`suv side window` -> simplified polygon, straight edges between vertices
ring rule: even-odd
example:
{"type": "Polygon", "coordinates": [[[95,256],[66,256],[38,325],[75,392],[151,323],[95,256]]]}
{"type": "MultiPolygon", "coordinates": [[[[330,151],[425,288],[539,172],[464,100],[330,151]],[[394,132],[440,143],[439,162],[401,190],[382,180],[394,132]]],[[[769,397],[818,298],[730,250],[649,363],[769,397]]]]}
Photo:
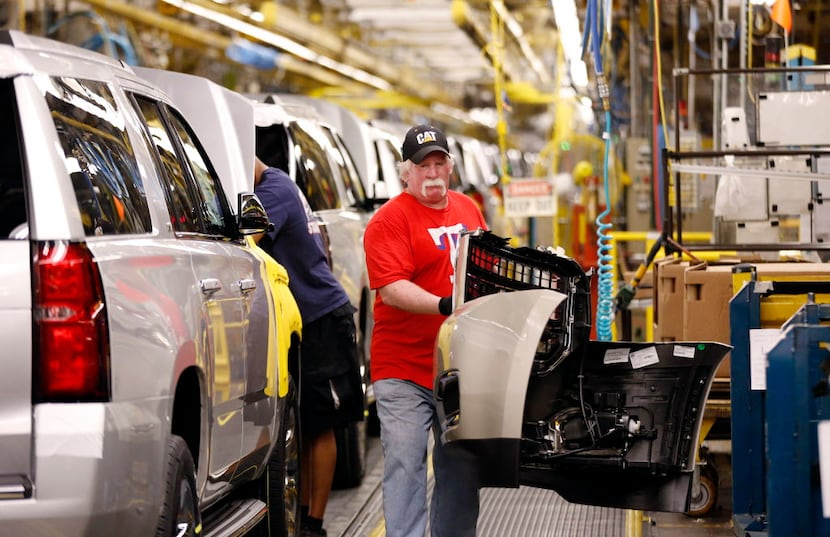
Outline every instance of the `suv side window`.
{"type": "Polygon", "coordinates": [[[137,106],[147,125],[152,142],[157,151],[156,156],[164,182],[167,201],[172,216],[174,229],[179,232],[202,232],[213,235],[225,235],[228,229],[226,215],[231,214],[223,201],[222,189],[203,151],[189,127],[177,113],[162,104],[138,95],[133,95],[137,106]]]}
{"type": "Polygon", "coordinates": [[[125,127],[127,122],[107,84],[101,82],[65,77],[34,77],[49,107],[64,154],[65,164],[71,177],[86,236],[97,235],[150,233],[152,225],[143,182],[132,146],[125,127]]]}
{"type": "Polygon", "coordinates": [[[333,209],[341,207],[339,196],[334,177],[335,172],[332,168],[324,146],[309,131],[294,122],[290,127],[291,134],[299,148],[298,157],[297,182],[303,191],[310,205],[314,211],[333,209]]]}
{"type": "Polygon", "coordinates": [[[27,209],[21,162],[20,151],[16,104],[13,85],[13,78],[0,79],[0,137],[4,141],[0,146],[0,210],[0,239],[10,238],[10,234],[16,238],[20,227],[24,228],[27,221],[27,209]]]}
{"type": "Polygon", "coordinates": [[[325,129],[326,134],[332,147],[338,148],[332,154],[339,168],[340,174],[342,178],[348,199],[349,206],[352,207],[359,205],[364,205],[366,196],[362,183],[359,178],[359,174],[348,150],[339,136],[335,135],[332,131],[325,129]]]}
{"type": "Polygon", "coordinates": [[[201,198],[202,217],[206,227],[205,231],[210,234],[223,236],[230,227],[224,215],[229,215],[230,211],[223,202],[225,198],[219,182],[211,167],[203,149],[187,124],[174,110],[168,109],[170,116],[170,120],[179,138],[180,143],[183,149],[183,156],[190,163],[190,167],[196,182],[196,186],[201,198]]]}
{"type": "Polygon", "coordinates": [[[144,119],[147,130],[145,134],[150,138],[151,147],[155,147],[156,151],[152,152],[156,161],[157,169],[164,185],[164,192],[174,231],[195,233],[200,231],[198,216],[191,211],[199,205],[195,194],[188,186],[185,172],[178,158],[172,141],[166,129],[159,109],[154,101],[137,95],[133,95],[137,107],[140,114],[144,119]]]}

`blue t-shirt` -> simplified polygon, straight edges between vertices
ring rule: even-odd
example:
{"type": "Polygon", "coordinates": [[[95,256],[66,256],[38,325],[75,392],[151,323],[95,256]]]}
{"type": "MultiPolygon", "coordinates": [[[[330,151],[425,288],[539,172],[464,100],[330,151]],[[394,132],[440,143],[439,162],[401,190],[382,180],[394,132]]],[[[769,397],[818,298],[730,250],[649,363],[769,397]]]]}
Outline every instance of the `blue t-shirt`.
{"type": "Polygon", "coordinates": [[[263,204],[275,229],[266,234],[269,240],[263,238],[259,244],[287,270],[289,277],[289,287],[299,307],[304,324],[309,324],[350,301],[348,296],[333,274],[329,266],[320,227],[300,189],[285,172],[276,168],[268,168],[262,174],[260,182],[255,188],[255,192],[263,204]]]}

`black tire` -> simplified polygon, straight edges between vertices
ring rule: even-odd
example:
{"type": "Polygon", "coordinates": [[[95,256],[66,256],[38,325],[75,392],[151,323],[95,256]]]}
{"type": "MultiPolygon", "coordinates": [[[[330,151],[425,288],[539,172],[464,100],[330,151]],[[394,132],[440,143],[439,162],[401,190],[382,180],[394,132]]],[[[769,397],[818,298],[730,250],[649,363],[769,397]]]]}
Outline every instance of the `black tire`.
{"type": "Polygon", "coordinates": [[[366,471],[367,459],[367,421],[353,422],[343,427],[336,429],[335,433],[337,445],[337,460],[332,487],[336,489],[355,488],[361,484],[366,471]]]}
{"type": "Polygon", "coordinates": [[[199,535],[201,520],[196,489],[195,474],[195,469],[191,453],[185,441],[177,435],[171,435],[168,444],[167,471],[163,504],[156,532],[156,537],[194,537],[199,535]]]}
{"type": "Polygon", "coordinates": [[[717,504],[718,498],[718,477],[716,469],[711,464],[707,464],[699,466],[700,473],[698,493],[691,500],[689,509],[685,514],[690,517],[704,517],[710,514],[717,504]]]}
{"type": "Polygon", "coordinates": [[[259,498],[267,504],[267,516],[257,527],[253,534],[259,537],[297,537],[300,531],[300,445],[298,401],[294,381],[289,380],[289,392],[284,401],[284,411],[281,415],[279,441],[275,447],[268,465],[259,482],[259,498]]]}

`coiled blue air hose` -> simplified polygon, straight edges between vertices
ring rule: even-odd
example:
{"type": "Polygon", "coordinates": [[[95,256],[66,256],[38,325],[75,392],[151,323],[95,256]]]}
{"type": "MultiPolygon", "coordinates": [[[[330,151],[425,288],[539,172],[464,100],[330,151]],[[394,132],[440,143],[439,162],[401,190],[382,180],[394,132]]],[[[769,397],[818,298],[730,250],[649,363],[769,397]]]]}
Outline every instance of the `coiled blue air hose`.
{"type": "Polygon", "coordinates": [[[609,190],[608,163],[611,144],[610,128],[611,122],[611,110],[605,110],[606,130],[604,134],[605,141],[603,175],[605,194],[605,209],[596,217],[598,257],[598,300],[596,316],[597,338],[601,341],[610,341],[612,337],[612,327],[614,315],[614,299],[616,292],[614,288],[614,273],[613,258],[610,253],[612,247],[609,231],[612,227],[610,220],[611,205],[609,190]]]}
{"type": "Polygon", "coordinates": [[[611,206],[608,170],[609,155],[611,147],[611,119],[610,90],[604,75],[601,53],[603,25],[604,17],[611,14],[599,9],[598,0],[588,0],[586,12],[586,27],[583,42],[583,52],[588,44],[590,45],[597,82],[597,87],[605,117],[605,128],[603,133],[604,145],[603,178],[605,197],[605,210],[598,215],[595,221],[597,229],[598,264],[598,293],[596,317],[597,338],[601,341],[610,341],[612,337],[612,328],[614,313],[614,274],[613,259],[610,254],[611,246],[611,238],[609,231],[612,226],[610,219],[611,206]]]}

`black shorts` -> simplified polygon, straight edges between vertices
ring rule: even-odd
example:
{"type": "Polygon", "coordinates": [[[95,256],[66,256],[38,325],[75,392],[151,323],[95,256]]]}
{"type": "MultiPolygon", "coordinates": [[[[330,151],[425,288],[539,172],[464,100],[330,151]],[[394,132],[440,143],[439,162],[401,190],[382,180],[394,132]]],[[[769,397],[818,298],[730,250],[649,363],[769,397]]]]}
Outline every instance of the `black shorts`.
{"type": "Polygon", "coordinates": [[[349,303],[303,327],[303,339],[301,348],[300,395],[300,427],[303,435],[313,437],[329,429],[362,420],[364,416],[365,400],[359,366],[354,317],[354,309],[349,303]]]}

